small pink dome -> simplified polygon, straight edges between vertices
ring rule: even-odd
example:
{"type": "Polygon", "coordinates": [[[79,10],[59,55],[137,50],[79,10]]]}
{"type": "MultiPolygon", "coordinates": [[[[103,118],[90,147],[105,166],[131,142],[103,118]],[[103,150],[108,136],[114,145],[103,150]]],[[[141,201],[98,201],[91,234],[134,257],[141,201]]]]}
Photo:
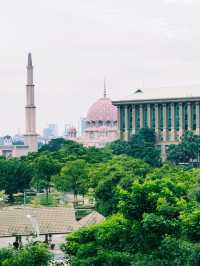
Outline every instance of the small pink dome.
{"type": "Polygon", "coordinates": [[[117,109],[113,104],[112,106],[112,102],[110,98],[104,97],[105,98],[101,98],[90,107],[87,116],[87,121],[96,121],[94,122],[100,121],[104,122],[108,121],[115,122],[117,121],[117,109]]]}

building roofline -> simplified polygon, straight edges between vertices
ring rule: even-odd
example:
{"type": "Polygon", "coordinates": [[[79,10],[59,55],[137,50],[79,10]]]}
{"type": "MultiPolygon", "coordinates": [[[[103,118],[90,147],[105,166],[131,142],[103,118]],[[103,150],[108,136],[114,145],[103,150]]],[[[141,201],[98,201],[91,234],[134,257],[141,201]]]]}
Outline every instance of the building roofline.
{"type": "Polygon", "coordinates": [[[185,102],[192,101],[190,102],[200,101],[200,96],[196,97],[182,97],[164,98],[154,98],[150,99],[146,98],[142,99],[122,100],[112,101],[112,104],[116,106],[120,105],[129,104],[138,104],[155,103],[164,103],[175,102],[173,103],[181,102],[185,102]]]}

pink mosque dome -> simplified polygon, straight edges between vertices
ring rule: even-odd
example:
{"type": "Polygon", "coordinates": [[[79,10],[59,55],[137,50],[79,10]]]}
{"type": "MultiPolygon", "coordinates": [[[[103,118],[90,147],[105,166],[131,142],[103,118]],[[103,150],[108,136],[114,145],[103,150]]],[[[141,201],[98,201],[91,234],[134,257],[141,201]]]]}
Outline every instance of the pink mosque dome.
{"type": "Polygon", "coordinates": [[[101,98],[92,105],[89,109],[86,120],[89,122],[96,122],[100,121],[104,122],[108,121],[112,122],[116,122],[117,120],[117,109],[112,103],[111,99],[107,97],[106,98],[106,94],[105,97],[101,98]]]}
{"type": "Polygon", "coordinates": [[[118,135],[117,128],[117,108],[112,104],[112,100],[108,97],[107,96],[105,82],[104,80],[104,97],[103,97],[99,99],[89,108],[86,119],[85,120],[85,127],[84,132],[81,138],[80,137],[80,142],[89,147],[94,146],[99,148],[103,147],[107,144],[117,139],[118,135]]]}

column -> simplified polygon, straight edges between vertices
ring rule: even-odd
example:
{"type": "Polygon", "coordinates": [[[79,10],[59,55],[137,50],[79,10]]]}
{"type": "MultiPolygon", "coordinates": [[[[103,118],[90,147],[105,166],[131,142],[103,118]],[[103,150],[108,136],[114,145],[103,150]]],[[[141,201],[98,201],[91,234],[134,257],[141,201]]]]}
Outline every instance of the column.
{"type": "Polygon", "coordinates": [[[122,139],[122,128],[121,113],[121,108],[122,107],[118,106],[117,107],[118,112],[117,110],[118,118],[118,138],[121,139],[122,139]]]}
{"type": "Polygon", "coordinates": [[[141,103],[140,108],[140,128],[143,128],[144,126],[144,117],[143,106],[141,103]]]}
{"type": "Polygon", "coordinates": [[[170,108],[171,106],[171,140],[174,141],[176,140],[176,124],[175,109],[175,104],[173,103],[172,102],[170,108]]]}
{"type": "Polygon", "coordinates": [[[148,128],[152,128],[152,113],[151,106],[149,103],[147,106],[147,122],[148,128]]]}
{"type": "Polygon", "coordinates": [[[167,141],[168,131],[168,120],[167,122],[168,118],[167,109],[167,105],[165,104],[161,105],[163,106],[163,141],[165,142],[167,141]]]}
{"type": "Polygon", "coordinates": [[[128,141],[129,137],[129,118],[128,109],[128,105],[126,105],[125,108],[125,140],[128,141]]]}
{"type": "Polygon", "coordinates": [[[136,110],[135,105],[132,105],[132,133],[133,135],[136,134],[136,110]]]}
{"type": "Polygon", "coordinates": [[[188,104],[187,102],[187,106],[188,118],[188,130],[191,131],[192,131],[192,107],[190,101],[188,104]]]}
{"type": "Polygon", "coordinates": [[[200,103],[198,102],[196,102],[196,134],[199,135],[200,135],[200,103]]]}
{"type": "Polygon", "coordinates": [[[184,114],[183,103],[179,103],[179,137],[181,138],[184,133],[184,114]]]}
{"type": "Polygon", "coordinates": [[[160,138],[159,137],[159,108],[158,104],[155,104],[155,125],[156,139],[157,143],[158,142],[160,138]]]}

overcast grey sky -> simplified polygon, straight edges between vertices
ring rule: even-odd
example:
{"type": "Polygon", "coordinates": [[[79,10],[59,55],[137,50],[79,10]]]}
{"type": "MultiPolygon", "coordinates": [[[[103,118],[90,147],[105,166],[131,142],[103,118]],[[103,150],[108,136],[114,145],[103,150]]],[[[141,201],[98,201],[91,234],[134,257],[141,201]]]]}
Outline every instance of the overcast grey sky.
{"type": "MultiPolygon", "coordinates": [[[[8,133],[12,134],[19,129],[23,134],[24,128],[25,82],[26,74],[25,69],[28,51],[32,52],[35,75],[38,132],[49,123],[57,123],[60,127],[65,123],[72,123],[76,124],[80,117],[85,115],[90,104],[103,95],[103,79],[106,75],[109,94],[113,99],[122,97],[130,94],[131,88],[146,87],[174,86],[194,84],[200,84],[200,0],[194,0],[56,0],[0,0],[0,119],[0,134],[8,133]]],[[[173,90],[169,90],[169,94],[173,94],[173,90]]]]}

